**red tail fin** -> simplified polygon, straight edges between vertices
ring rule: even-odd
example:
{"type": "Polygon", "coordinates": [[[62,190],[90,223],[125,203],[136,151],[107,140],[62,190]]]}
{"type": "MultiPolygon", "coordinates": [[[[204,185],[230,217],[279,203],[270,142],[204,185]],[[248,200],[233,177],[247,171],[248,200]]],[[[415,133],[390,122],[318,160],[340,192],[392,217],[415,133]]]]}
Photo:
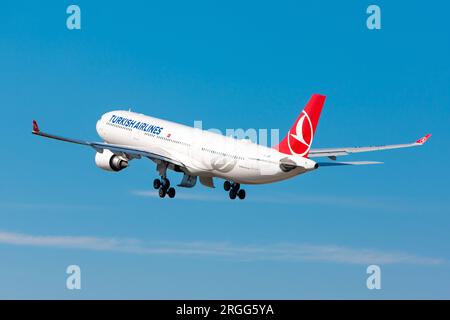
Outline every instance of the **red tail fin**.
{"type": "Polygon", "coordinates": [[[307,157],[310,149],[323,106],[326,98],[324,95],[314,94],[310,99],[305,108],[299,116],[287,134],[278,146],[274,147],[282,153],[307,157]]]}

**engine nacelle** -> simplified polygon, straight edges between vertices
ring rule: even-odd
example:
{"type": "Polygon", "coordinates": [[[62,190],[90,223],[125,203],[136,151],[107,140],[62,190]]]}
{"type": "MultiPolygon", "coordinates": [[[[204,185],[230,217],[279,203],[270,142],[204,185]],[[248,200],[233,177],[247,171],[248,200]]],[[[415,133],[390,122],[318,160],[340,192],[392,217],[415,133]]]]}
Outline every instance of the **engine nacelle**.
{"type": "Polygon", "coordinates": [[[95,162],[98,167],[104,170],[108,171],[112,171],[116,172],[121,170],[127,167],[128,165],[128,160],[122,157],[116,155],[109,150],[105,149],[104,148],[102,153],[98,152],[96,153],[95,158],[95,162]]]}

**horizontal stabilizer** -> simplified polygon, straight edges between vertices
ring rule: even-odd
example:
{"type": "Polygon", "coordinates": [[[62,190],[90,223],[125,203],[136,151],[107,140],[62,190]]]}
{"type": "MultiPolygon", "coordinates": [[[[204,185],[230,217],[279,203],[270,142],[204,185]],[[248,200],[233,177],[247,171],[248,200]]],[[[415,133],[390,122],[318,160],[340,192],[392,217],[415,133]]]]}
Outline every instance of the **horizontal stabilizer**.
{"type": "Polygon", "coordinates": [[[358,161],[354,162],[326,162],[318,163],[319,165],[319,167],[336,166],[355,165],[368,165],[379,164],[383,164],[383,162],[369,161],[358,161]]]}

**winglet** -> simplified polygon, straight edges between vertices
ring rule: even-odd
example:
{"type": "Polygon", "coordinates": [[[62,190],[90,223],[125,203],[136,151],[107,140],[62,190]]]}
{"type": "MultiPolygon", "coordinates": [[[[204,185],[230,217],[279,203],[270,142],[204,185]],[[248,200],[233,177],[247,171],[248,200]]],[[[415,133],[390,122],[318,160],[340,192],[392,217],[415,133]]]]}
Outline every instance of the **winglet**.
{"type": "Polygon", "coordinates": [[[33,128],[32,133],[39,133],[40,131],[37,123],[36,120],[33,120],[33,128]]]}
{"type": "Polygon", "coordinates": [[[423,137],[416,141],[417,144],[423,145],[431,136],[431,134],[427,134],[427,135],[423,137]]]}

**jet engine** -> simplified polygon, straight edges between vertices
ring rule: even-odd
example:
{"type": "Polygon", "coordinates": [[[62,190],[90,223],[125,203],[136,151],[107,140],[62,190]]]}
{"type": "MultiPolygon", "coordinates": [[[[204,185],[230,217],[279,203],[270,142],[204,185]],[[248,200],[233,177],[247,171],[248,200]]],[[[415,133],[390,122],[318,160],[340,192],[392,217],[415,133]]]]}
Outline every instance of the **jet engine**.
{"type": "Polygon", "coordinates": [[[116,172],[121,170],[127,167],[128,165],[128,161],[126,158],[119,156],[116,155],[109,150],[104,148],[102,153],[98,152],[96,153],[95,158],[95,162],[98,167],[104,170],[108,171],[112,171],[116,172]]]}

